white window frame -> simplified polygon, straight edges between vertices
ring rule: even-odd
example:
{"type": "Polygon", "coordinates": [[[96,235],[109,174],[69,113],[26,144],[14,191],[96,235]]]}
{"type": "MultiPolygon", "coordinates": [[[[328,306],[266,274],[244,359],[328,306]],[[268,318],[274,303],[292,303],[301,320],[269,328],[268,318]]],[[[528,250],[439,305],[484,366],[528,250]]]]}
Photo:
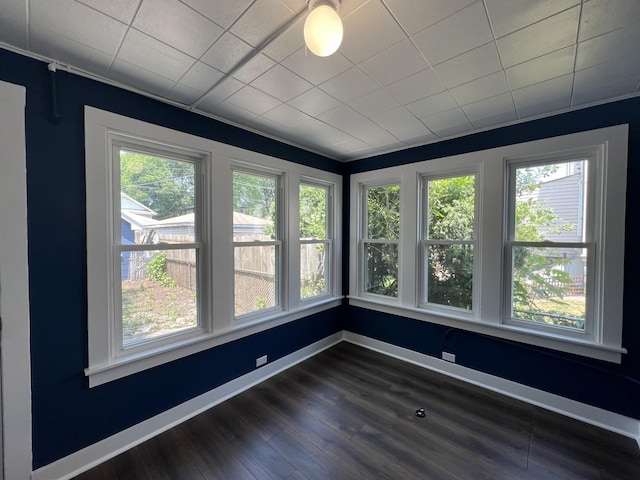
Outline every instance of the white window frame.
{"type": "MultiPolygon", "coordinates": [[[[312,178],[300,177],[299,187],[303,185],[325,189],[327,193],[326,204],[326,210],[325,239],[302,239],[298,232],[298,237],[300,244],[298,248],[298,261],[301,262],[300,255],[302,245],[324,245],[326,258],[325,263],[325,267],[326,271],[325,276],[327,285],[324,292],[318,295],[302,298],[300,288],[300,303],[312,302],[318,299],[330,297],[335,295],[333,278],[333,267],[332,262],[334,246],[335,229],[334,214],[336,206],[334,201],[335,197],[335,184],[324,182],[312,178]]],[[[301,281],[301,266],[299,263],[298,274],[298,281],[301,281]]],[[[300,191],[298,188],[298,206],[300,201],[300,191]]]]}
{"type": "Polygon", "coordinates": [[[622,343],[626,178],[628,147],[628,124],[610,127],[507,146],[360,173],[351,176],[351,220],[358,227],[352,230],[350,246],[350,304],[357,306],[574,354],[620,364],[622,354],[627,352],[622,343]],[[505,270],[504,244],[506,240],[507,202],[506,169],[509,161],[520,159],[545,158],[553,159],[579,152],[592,152],[598,150],[602,155],[596,188],[601,192],[595,215],[599,218],[599,237],[595,239],[600,251],[595,268],[598,276],[593,310],[600,323],[592,329],[595,334],[580,337],[557,329],[547,330],[505,320],[505,284],[508,280],[505,270]],[[478,263],[475,279],[477,300],[474,305],[474,316],[462,315],[457,312],[420,308],[421,275],[415,265],[420,265],[420,238],[421,178],[448,174],[455,171],[476,171],[476,192],[479,196],[477,219],[478,263]],[[363,268],[360,246],[362,239],[363,210],[361,206],[365,186],[390,184],[390,178],[401,179],[401,217],[400,262],[402,289],[397,302],[362,294],[360,274],[363,268]]]}
{"type": "Polygon", "coordinates": [[[446,315],[452,312],[462,317],[466,316],[470,319],[477,319],[478,305],[478,296],[477,279],[480,261],[479,254],[478,228],[479,208],[481,201],[481,191],[477,186],[481,179],[477,169],[461,169],[463,170],[447,171],[440,174],[425,174],[420,176],[420,218],[419,225],[420,233],[418,259],[419,292],[417,300],[418,307],[432,312],[446,315]],[[427,239],[428,225],[428,183],[433,180],[438,180],[454,178],[464,176],[474,176],[474,238],[470,240],[431,240],[427,239]],[[429,245],[446,244],[455,245],[472,245],[474,252],[474,260],[472,286],[472,309],[468,310],[427,302],[428,291],[425,253],[429,245]]]}
{"type": "Polygon", "coordinates": [[[86,106],[85,111],[85,137],[87,224],[88,367],[84,370],[91,388],[129,375],[335,307],[341,305],[341,261],[340,196],[342,177],[336,174],[254,152],[86,106]],[[121,351],[116,348],[114,311],[118,288],[113,271],[113,218],[120,213],[113,198],[112,169],[114,139],[139,145],[157,153],[167,152],[189,158],[199,157],[202,186],[200,190],[201,237],[195,240],[200,245],[201,285],[199,295],[202,299],[200,326],[182,334],[170,336],[121,351]],[[282,223],[282,242],[281,309],[260,311],[256,315],[234,318],[234,296],[232,171],[239,166],[258,172],[277,172],[281,177],[283,214],[282,223]],[[331,187],[336,196],[331,213],[334,223],[334,236],[331,244],[330,295],[300,301],[298,189],[302,177],[331,187]]]}

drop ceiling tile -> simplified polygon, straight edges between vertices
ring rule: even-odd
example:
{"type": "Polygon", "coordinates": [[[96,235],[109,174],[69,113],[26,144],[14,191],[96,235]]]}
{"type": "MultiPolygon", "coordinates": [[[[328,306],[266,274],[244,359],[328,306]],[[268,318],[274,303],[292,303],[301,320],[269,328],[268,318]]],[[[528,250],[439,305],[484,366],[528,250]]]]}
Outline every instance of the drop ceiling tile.
{"type": "Polygon", "coordinates": [[[379,89],[349,102],[349,106],[366,117],[370,117],[398,107],[400,104],[383,89],[379,89]]]}
{"type": "Polygon", "coordinates": [[[302,20],[297,22],[282,34],[275,39],[264,48],[262,52],[277,62],[280,62],[304,46],[303,31],[304,22],[302,20]]]}
{"type": "Polygon", "coordinates": [[[285,102],[295,97],[312,88],[313,85],[280,65],[276,65],[251,83],[253,87],[285,102]]]}
{"type": "Polygon", "coordinates": [[[476,128],[481,128],[498,125],[517,120],[517,116],[514,105],[513,99],[510,92],[507,92],[497,96],[469,104],[462,107],[468,118],[476,128]]]}
{"type": "Polygon", "coordinates": [[[20,48],[24,50],[28,50],[29,40],[28,42],[27,11],[24,0],[3,0],[3,5],[0,11],[0,41],[20,48]]]}
{"type": "MultiPolygon", "coordinates": [[[[226,29],[235,22],[254,0],[180,0],[199,12],[217,24],[226,29]]],[[[95,0],[99,2],[104,0],[95,0]]]]}
{"type": "Polygon", "coordinates": [[[379,0],[370,0],[344,19],[343,23],[344,31],[343,41],[339,51],[355,64],[357,64],[397,43],[406,37],[393,18],[379,0]]]}
{"type": "Polygon", "coordinates": [[[334,109],[317,116],[320,120],[341,130],[363,141],[371,146],[376,146],[390,144],[398,141],[394,137],[374,123],[346,105],[341,105],[334,109]]]}
{"type": "Polygon", "coordinates": [[[517,89],[570,73],[573,71],[577,46],[573,45],[565,48],[517,65],[509,68],[505,70],[509,84],[512,89],[517,89]]]}
{"type": "Polygon", "coordinates": [[[467,118],[462,109],[458,107],[453,109],[438,113],[425,118],[423,120],[427,127],[439,137],[445,137],[464,133],[472,131],[473,127],[467,118]]]}
{"type": "Polygon", "coordinates": [[[551,16],[576,5],[580,4],[580,0],[485,0],[490,21],[497,39],[501,37],[551,16]]]}
{"type": "Polygon", "coordinates": [[[265,55],[261,53],[259,53],[236,71],[234,72],[233,77],[245,83],[250,83],[275,65],[275,62],[265,55]]]}
{"type": "Polygon", "coordinates": [[[358,139],[352,137],[347,140],[343,142],[333,145],[336,147],[333,151],[334,155],[338,155],[339,159],[346,160],[350,152],[353,152],[367,148],[369,148],[367,144],[358,139]]]}
{"type": "Polygon", "coordinates": [[[320,57],[306,51],[306,48],[301,48],[282,62],[283,65],[303,78],[315,85],[318,85],[353,67],[353,64],[348,60],[339,52],[327,57],[320,57]]]}
{"type": "Polygon", "coordinates": [[[410,35],[412,35],[466,7],[476,0],[422,0],[418,2],[408,2],[404,0],[386,0],[387,4],[406,32],[410,35]]]}
{"type": "Polygon", "coordinates": [[[204,92],[192,88],[180,83],[176,83],[167,94],[167,98],[174,101],[187,105],[191,104],[203,95],[204,92]]]}
{"type": "Polygon", "coordinates": [[[263,116],[284,126],[291,128],[305,121],[310,117],[304,113],[286,104],[282,104],[265,113],[263,116]]]}
{"type": "Polygon", "coordinates": [[[226,31],[211,47],[201,58],[202,61],[215,68],[226,73],[230,71],[252,50],[251,46],[234,35],[226,31]]]}
{"type": "Polygon", "coordinates": [[[288,7],[278,0],[261,0],[252,4],[250,8],[242,15],[238,21],[231,26],[230,31],[251,45],[255,47],[270,37],[295,16],[288,7]]]}
{"type": "Polygon", "coordinates": [[[494,42],[489,43],[441,63],[434,68],[446,86],[450,88],[502,70],[500,59],[494,42]]]}
{"type": "Polygon", "coordinates": [[[435,94],[443,91],[446,89],[433,69],[429,68],[398,81],[386,87],[386,91],[390,93],[398,102],[405,105],[435,94]]]}
{"type": "Polygon", "coordinates": [[[372,0],[345,0],[347,1],[342,0],[339,11],[339,14],[343,20],[351,15],[356,11],[371,1],[372,0]]]}
{"type": "Polygon", "coordinates": [[[584,3],[581,19],[579,42],[635,23],[640,22],[640,3],[636,0],[591,0],[584,3]]]}
{"type": "Polygon", "coordinates": [[[188,71],[195,62],[193,58],[149,36],[134,29],[130,29],[122,45],[118,54],[118,58],[169,79],[177,81],[188,71]]]}
{"type": "Polygon", "coordinates": [[[247,111],[239,106],[226,102],[222,102],[214,107],[210,113],[220,118],[230,121],[239,126],[245,126],[253,119],[258,116],[251,112],[247,111]]]}
{"type": "Polygon", "coordinates": [[[321,89],[345,103],[375,90],[379,88],[377,84],[370,79],[357,67],[354,67],[320,85],[321,89]]]}
{"type": "Polygon", "coordinates": [[[635,79],[624,78],[618,79],[614,79],[610,82],[604,85],[597,86],[583,83],[576,85],[574,92],[572,106],[578,106],[629,95],[635,93],[640,77],[635,79]]]}
{"type": "Polygon", "coordinates": [[[118,20],[129,25],[133,19],[137,11],[140,0],[113,0],[109,1],[99,0],[76,0],[118,20]]]}
{"type": "Polygon", "coordinates": [[[306,113],[311,116],[316,116],[340,105],[340,102],[325,92],[317,88],[313,88],[293,99],[288,102],[289,105],[293,106],[299,110],[306,113]]]}
{"type": "Polygon", "coordinates": [[[324,148],[328,145],[338,144],[354,138],[342,131],[332,126],[313,118],[309,117],[307,119],[294,127],[297,135],[298,143],[312,145],[318,148],[324,148]]]}
{"type": "Polygon", "coordinates": [[[225,102],[241,108],[257,115],[261,115],[281,104],[281,101],[251,86],[245,86],[237,92],[230,96],[225,102]]]}
{"type": "Polygon", "coordinates": [[[548,53],[575,44],[577,35],[580,7],[574,7],[570,9],[498,39],[497,43],[503,66],[507,68],[548,53]]]}
{"type": "Polygon", "coordinates": [[[576,62],[576,70],[581,70],[601,63],[605,63],[616,57],[630,57],[637,54],[638,46],[640,43],[640,24],[622,28],[579,43],[576,62]]]}
{"type": "Polygon", "coordinates": [[[420,53],[409,39],[405,39],[380,53],[359,64],[360,69],[364,71],[368,76],[381,85],[385,86],[423,70],[429,65],[424,60],[420,53]]]}
{"type": "Polygon", "coordinates": [[[291,11],[292,12],[296,13],[303,10],[307,10],[307,5],[306,0],[280,0],[283,4],[287,6],[291,11]]]}
{"type": "Polygon", "coordinates": [[[580,105],[633,93],[640,79],[640,58],[636,55],[628,57],[618,58],[609,62],[578,71],[575,74],[573,100],[573,105],[580,105]]]}
{"type": "Polygon", "coordinates": [[[143,0],[133,23],[135,28],[189,55],[198,58],[206,51],[223,32],[222,28],[187,6],[175,0],[143,0]]]}
{"type": "Polygon", "coordinates": [[[448,91],[446,91],[427,97],[407,105],[408,110],[410,111],[419,118],[427,117],[443,111],[449,110],[457,106],[456,102],[448,91]]]}
{"type": "Polygon", "coordinates": [[[569,74],[564,76],[559,77],[519,89],[512,92],[519,118],[521,119],[537,115],[550,113],[565,109],[570,106],[573,81],[573,74],[569,74]]]}
{"type": "Polygon", "coordinates": [[[112,55],[95,49],[82,43],[80,43],[51,31],[41,28],[36,31],[32,31],[30,44],[32,51],[49,58],[55,59],[59,62],[100,75],[106,74],[113,59],[112,55]]]}
{"type": "Polygon", "coordinates": [[[165,95],[174,85],[175,81],[159,75],[143,68],[138,65],[129,62],[119,57],[112,65],[108,74],[108,78],[126,85],[161,96],[165,95]]]}
{"type": "Polygon", "coordinates": [[[45,2],[31,2],[29,13],[30,30],[34,32],[44,29],[65,37],[75,42],[83,44],[95,49],[112,55],[116,53],[127,30],[127,26],[112,18],[73,0],[49,0],[45,2]]]}
{"type": "Polygon", "coordinates": [[[412,38],[431,64],[435,65],[492,41],[493,37],[482,1],[478,1],[412,36],[412,38]]]}
{"type": "Polygon", "coordinates": [[[495,96],[505,92],[509,91],[509,87],[503,70],[454,88],[449,91],[459,105],[464,105],[495,96]]]}
{"type": "Polygon", "coordinates": [[[386,130],[399,140],[403,141],[420,136],[427,135],[430,133],[426,126],[410,112],[406,108],[401,106],[392,110],[373,116],[372,120],[377,124],[386,130]]]}
{"type": "Polygon", "coordinates": [[[224,74],[210,66],[198,61],[192,66],[180,80],[180,83],[195,90],[203,92],[207,91],[223,78],[224,74]]]}
{"type": "Polygon", "coordinates": [[[230,77],[221,82],[213,91],[209,92],[205,98],[195,106],[199,109],[201,108],[207,111],[213,111],[217,105],[225,100],[233,94],[241,89],[244,85],[242,82],[230,77]]]}

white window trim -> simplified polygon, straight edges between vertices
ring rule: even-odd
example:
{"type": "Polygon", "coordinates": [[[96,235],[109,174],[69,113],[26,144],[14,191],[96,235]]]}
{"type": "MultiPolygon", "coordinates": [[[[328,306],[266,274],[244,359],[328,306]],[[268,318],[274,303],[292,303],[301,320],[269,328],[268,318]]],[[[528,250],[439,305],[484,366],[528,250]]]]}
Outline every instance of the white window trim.
{"type": "Polygon", "coordinates": [[[625,210],[628,124],[611,127],[420,162],[351,175],[351,197],[350,212],[353,225],[358,225],[350,234],[350,304],[438,324],[616,363],[621,363],[621,355],[628,352],[622,345],[625,210]],[[549,157],[571,150],[595,148],[602,145],[606,163],[602,206],[603,238],[603,254],[600,260],[601,280],[608,287],[603,290],[601,309],[606,320],[601,335],[594,338],[573,338],[558,332],[539,331],[518,325],[505,324],[503,320],[503,235],[506,216],[505,209],[505,169],[506,159],[528,157],[537,155],[549,157]],[[419,193],[419,177],[425,175],[438,175],[448,171],[478,168],[477,188],[481,188],[481,204],[478,208],[479,273],[476,278],[478,293],[477,318],[472,319],[449,312],[431,312],[419,307],[419,277],[416,267],[419,257],[418,209],[420,204],[419,193]],[[359,277],[362,266],[358,247],[361,237],[363,187],[390,183],[389,179],[401,179],[401,233],[400,276],[406,282],[398,302],[362,295],[359,277]]]}
{"type": "Polygon", "coordinates": [[[342,179],[339,175],[250,151],[86,106],[85,111],[85,143],[87,199],[87,272],[89,364],[85,371],[92,387],[132,374],[335,307],[341,304],[341,265],[340,194],[342,179]],[[203,253],[206,263],[201,295],[210,295],[205,302],[208,307],[201,320],[201,328],[187,335],[172,337],[173,341],[151,342],[124,355],[114,355],[110,329],[112,279],[107,274],[111,268],[109,254],[112,239],[107,220],[111,198],[110,178],[111,138],[114,134],[120,138],[142,139],[149,145],[198,153],[203,159],[204,185],[202,202],[211,206],[208,215],[203,216],[203,253]],[[239,165],[250,169],[279,172],[284,180],[282,201],[289,211],[283,225],[283,292],[282,309],[265,311],[260,314],[234,319],[233,282],[232,184],[231,179],[233,168],[239,165]],[[299,250],[298,186],[301,178],[332,186],[335,197],[333,206],[334,232],[331,250],[331,295],[300,301],[296,254],[299,250]]]}

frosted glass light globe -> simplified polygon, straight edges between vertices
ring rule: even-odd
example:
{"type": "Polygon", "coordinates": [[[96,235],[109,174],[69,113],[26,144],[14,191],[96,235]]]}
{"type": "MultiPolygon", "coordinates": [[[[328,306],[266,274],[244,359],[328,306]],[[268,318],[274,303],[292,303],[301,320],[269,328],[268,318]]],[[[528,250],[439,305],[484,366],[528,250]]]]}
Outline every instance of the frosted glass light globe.
{"type": "Polygon", "coordinates": [[[339,47],[342,41],[343,33],[343,27],[340,17],[334,8],[328,5],[319,5],[310,12],[304,24],[304,37],[306,45],[311,52],[318,56],[325,57],[334,53],[339,47]]]}

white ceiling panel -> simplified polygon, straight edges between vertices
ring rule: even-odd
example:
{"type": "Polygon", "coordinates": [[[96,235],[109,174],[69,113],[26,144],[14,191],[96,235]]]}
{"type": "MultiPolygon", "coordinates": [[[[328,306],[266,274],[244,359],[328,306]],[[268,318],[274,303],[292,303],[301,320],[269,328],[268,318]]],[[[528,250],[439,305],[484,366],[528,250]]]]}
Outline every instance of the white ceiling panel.
{"type": "Polygon", "coordinates": [[[441,63],[434,68],[446,86],[451,88],[502,70],[500,59],[496,47],[495,42],[491,42],[480,47],[441,63]]]}
{"type": "Polygon", "coordinates": [[[341,160],[352,160],[527,119],[640,93],[640,0],[342,0],[339,11],[344,25],[344,39],[337,53],[322,59],[304,48],[303,27],[308,6],[306,0],[0,0],[0,47],[21,51],[71,72],[96,76],[223,120],[341,160]]]}
{"type": "Polygon", "coordinates": [[[419,32],[412,37],[431,65],[435,65],[492,41],[493,37],[482,0],[476,2],[439,22],[419,32]]]}
{"type": "Polygon", "coordinates": [[[640,1],[636,0],[590,0],[584,3],[581,19],[579,42],[614,30],[640,22],[640,1]]]}
{"type": "Polygon", "coordinates": [[[504,68],[507,68],[576,43],[580,7],[577,6],[503,37],[497,40],[498,48],[504,68]]]}
{"type": "Polygon", "coordinates": [[[459,105],[465,105],[509,91],[509,89],[504,72],[500,71],[495,73],[454,88],[449,91],[459,105]]]}
{"type": "Polygon", "coordinates": [[[516,90],[512,92],[519,118],[525,118],[533,116],[561,110],[568,108],[571,103],[571,97],[573,82],[573,74],[569,74],[564,76],[555,78],[550,80],[516,90]]]}
{"type": "MultiPolygon", "coordinates": [[[[181,0],[184,4],[188,5],[225,29],[232,25],[241,15],[255,0],[181,0]]],[[[105,0],[93,0],[102,2],[105,0]]],[[[137,2],[140,0],[134,0],[137,2]]]]}
{"type": "Polygon", "coordinates": [[[343,40],[340,50],[344,55],[354,63],[358,63],[378,53],[403,40],[405,36],[400,27],[379,0],[370,0],[344,19],[344,33],[343,40]]]}
{"type": "Polygon", "coordinates": [[[429,68],[391,84],[387,86],[385,90],[399,102],[404,105],[414,102],[418,100],[435,94],[444,91],[445,87],[438,76],[433,69],[429,68]]]}
{"type": "Polygon", "coordinates": [[[418,72],[422,70],[428,66],[421,54],[409,39],[405,40],[392,46],[379,54],[374,56],[363,62],[359,66],[368,76],[381,85],[385,86],[418,72]]]}
{"type": "Polygon", "coordinates": [[[235,67],[252,51],[252,47],[247,43],[229,32],[225,32],[210,48],[201,58],[202,61],[215,68],[226,73],[230,71],[235,67]]]}
{"type": "Polygon", "coordinates": [[[0,31],[2,34],[0,40],[6,43],[25,50],[29,48],[28,28],[27,9],[23,0],[3,0],[3,5],[0,9],[0,31]]]}
{"type": "Polygon", "coordinates": [[[501,37],[547,18],[569,8],[580,4],[580,0],[485,0],[489,16],[493,30],[497,38],[501,37]]]}
{"type": "Polygon", "coordinates": [[[328,57],[318,57],[310,52],[305,48],[300,48],[282,62],[283,65],[312,84],[318,85],[353,67],[353,64],[348,60],[339,52],[328,57]]]}
{"type": "Polygon", "coordinates": [[[308,82],[289,70],[280,65],[276,65],[251,83],[252,86],[268,94],[285,102],[299,95],[312,88],[314,86],[308,82]]]}
{"type": "Polygon", "coordinates": [[[410,35],[412,35],[439,21],[444,19],[474,2],[476,0],[425,0],[410,2],[403,0],[385,0],[387,4],[406,32],[410,35]]]}
{"type": "Polygon", "coordinates": [[[513,67],[507,68],[505,71],[511,89],[517,89],[570,73],[573,70],[576,56],[576,46],[572,45],[563,49],[541,56],[529,61],[521,63],[513,67]]]}
{"type": "Polygon", "coordinates": [[[133,27],[189,55],[198,58],[206,51],[223,32],[223,29],[202,15],[177,0],[145,0],[141,5],[133,23],[133,27]]]}
{"type": "Polygon", "coordinates": [[[188,71],[195,62],[193,58],[174,48],[134,29],[130,29],[127,34],[118,54],[118,59],[122,60],[151,72],[157,72],[158,75],[172,80],[177,81],[188,71]]]}
{"type": "Polygon", "coordinates": [[[339,100],[345,103],[378,89],[378,85],[368,77],[357,67],[353,67],[337,76],[322,84],[320,88],[339,100]]]}
{"type": "Polygon", "coordinates": [[[230,31],[254,47],[259,45],[271,36],[292,18],[296,15],[279,0],[261,0],[253,3],[249,9],[230,29],[230,31]]]}

